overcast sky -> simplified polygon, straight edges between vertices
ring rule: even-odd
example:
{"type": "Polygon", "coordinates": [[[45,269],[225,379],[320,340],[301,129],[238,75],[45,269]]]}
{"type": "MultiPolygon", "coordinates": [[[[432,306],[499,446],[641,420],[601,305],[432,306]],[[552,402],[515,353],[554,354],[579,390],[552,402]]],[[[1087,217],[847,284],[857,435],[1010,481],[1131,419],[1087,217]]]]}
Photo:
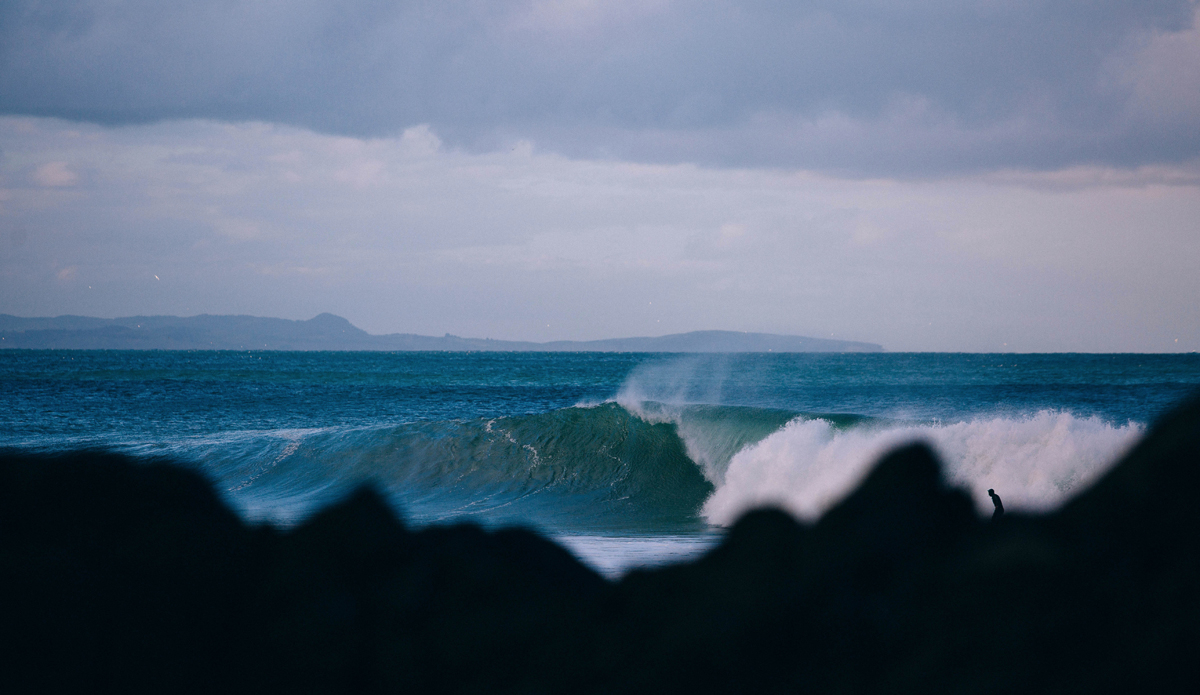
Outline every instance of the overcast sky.
{"type": "Polygon", "coordinates": [[[892,350],[1200,351],[1200,32],[1194,0],[776,1],[587,0],[467,1],[8,0],[0,5],[0,312],[21,315],[248,314],[302,319],[329,310],[368,330],[536,340],[624,337],[716,328],[869,340],[892,350]]]}

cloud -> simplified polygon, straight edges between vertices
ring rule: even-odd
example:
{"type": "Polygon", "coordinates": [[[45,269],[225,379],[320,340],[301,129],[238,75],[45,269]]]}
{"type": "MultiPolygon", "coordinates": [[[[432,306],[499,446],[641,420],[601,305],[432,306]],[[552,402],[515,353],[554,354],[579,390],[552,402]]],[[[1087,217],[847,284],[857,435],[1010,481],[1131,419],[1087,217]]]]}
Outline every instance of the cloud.
{"type": "MultiPolygon", "coordinates": [[[[504,3],[464,0],[389,2],[378,0],[222,1],[83,0],[53,3],[12,0],[0,8],[0,91],[4,113],[50,116],[116,125],[182,118],[276,122],[354,137],[396,135],[424,123],[450,146],[490,152],[523,141],[572,156],[649,162],[820,169],[852,175],[923,176],[998,169],[1049,170],[1081,165],[1128,167],[1180,163],[1200,156],[1200,100],[1196,95],[1196,1],[1150,0],[980,2],[852,0],[807,2],[664,0],[526,0],[504,3]]],[[[351,174],[366,184],[375,175],[366,170],[351,174]]]]}
{"type": "Polygon", "coordinates": [[[78,180],[78,176],[68,168],[67,162],[47,162],[39,166],[34,170],[31,177],[38,185],[46,187],[66,187],[74,185],[78,180]]]}

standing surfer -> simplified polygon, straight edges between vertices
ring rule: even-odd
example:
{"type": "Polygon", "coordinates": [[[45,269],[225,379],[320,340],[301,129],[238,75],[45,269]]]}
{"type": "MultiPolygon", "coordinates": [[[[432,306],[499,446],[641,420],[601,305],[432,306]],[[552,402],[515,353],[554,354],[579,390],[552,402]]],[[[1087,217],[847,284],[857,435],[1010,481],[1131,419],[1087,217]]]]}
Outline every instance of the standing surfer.
{"type": "Polygon", "coordinates": [[[1004,512],[1004,508],[1001,499],[994,491],[994,489],[989,489],[988,493],[993,502],[995,508],[992,519],[994,521],[1003,516],[1004,512]]]}

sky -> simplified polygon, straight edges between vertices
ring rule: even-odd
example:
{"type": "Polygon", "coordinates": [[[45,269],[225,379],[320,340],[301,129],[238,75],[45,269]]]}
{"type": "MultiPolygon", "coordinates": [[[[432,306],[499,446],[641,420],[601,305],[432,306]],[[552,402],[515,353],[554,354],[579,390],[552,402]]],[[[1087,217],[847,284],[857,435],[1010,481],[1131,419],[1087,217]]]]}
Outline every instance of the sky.
{"type": "Polygon", "coordinates": [[[301,319],[332,311],[372,333],[400,332],[523,340],[592,339],[723,329],[866,340],[896,351],[1200,351],[1200,6],[1193,0],[847,0],[833,1],[561,0],[479,1],[283,0],[8,0],[0,6],[0,312],[22,316],[246,314],[301,319]]]}

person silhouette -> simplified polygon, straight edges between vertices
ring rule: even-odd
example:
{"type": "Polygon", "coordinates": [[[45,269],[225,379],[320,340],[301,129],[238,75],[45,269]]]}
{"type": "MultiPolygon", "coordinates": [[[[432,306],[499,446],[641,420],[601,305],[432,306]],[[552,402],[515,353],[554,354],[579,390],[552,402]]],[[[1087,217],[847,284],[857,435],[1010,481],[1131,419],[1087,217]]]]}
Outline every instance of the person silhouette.
{"type": "Polygon", "coordinates": [[[992,518],[993,522],[1004,515],[1004,508],[1001,499],[994,491],[994,489],[989,489],[988,493],[993,502],[995,508],[992,518]]]}

